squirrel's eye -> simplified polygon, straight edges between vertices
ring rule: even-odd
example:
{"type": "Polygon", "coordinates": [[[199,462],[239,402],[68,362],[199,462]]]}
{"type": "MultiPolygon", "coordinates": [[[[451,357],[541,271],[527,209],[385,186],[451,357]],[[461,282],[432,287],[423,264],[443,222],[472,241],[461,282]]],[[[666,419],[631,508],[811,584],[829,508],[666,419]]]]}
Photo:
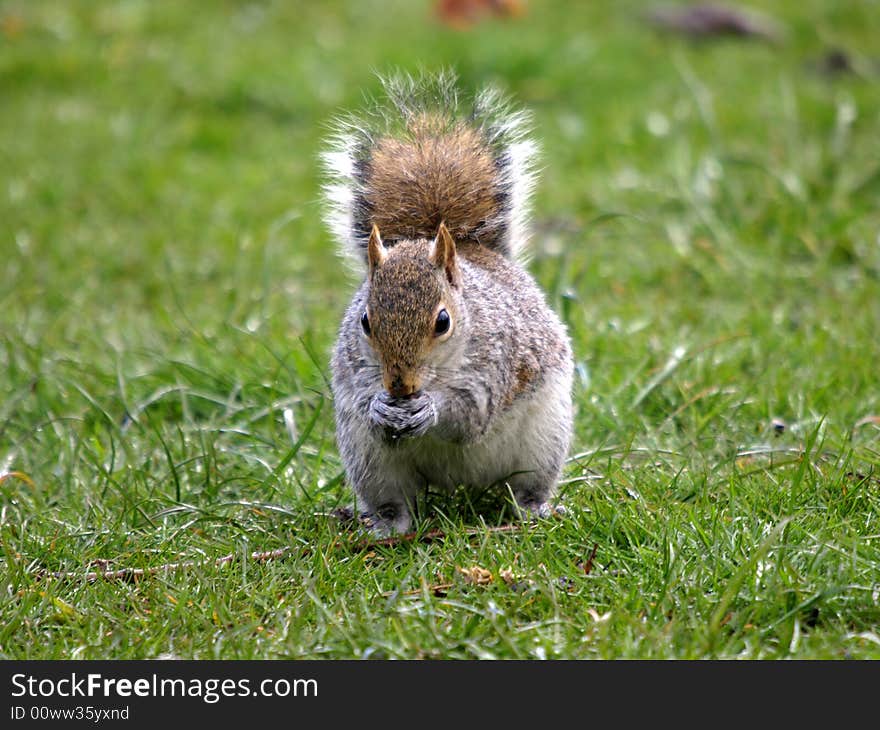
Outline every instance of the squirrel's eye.
{"type": "Polygon", "coordinates": [[[368,315],[366,311],[364,311],[361,316],[361,325],[365,335],[369,337],[371,333],[371,329],[368,315]]]}
{"type": "Polygon", "coordinates": [[[439,336],[444,334],[449,330],[451,323],[451,319],[446,309],[441,309],[437,316],[435,323],[435,335],[439,336]]]}

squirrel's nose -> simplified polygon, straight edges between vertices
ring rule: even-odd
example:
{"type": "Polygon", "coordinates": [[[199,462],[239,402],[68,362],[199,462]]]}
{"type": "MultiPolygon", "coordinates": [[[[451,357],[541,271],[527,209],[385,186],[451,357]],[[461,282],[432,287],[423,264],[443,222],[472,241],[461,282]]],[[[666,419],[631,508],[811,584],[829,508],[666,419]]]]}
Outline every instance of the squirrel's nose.
{"type": "Polygon", "coordinates": [[[386,372],[384,378],[384,385],[389,394],[393,397],[398,398],[402,398],[410,396],[418,390],[418,385],[415,378],[404,373],[398,368],[393,368],[386,372]]]}

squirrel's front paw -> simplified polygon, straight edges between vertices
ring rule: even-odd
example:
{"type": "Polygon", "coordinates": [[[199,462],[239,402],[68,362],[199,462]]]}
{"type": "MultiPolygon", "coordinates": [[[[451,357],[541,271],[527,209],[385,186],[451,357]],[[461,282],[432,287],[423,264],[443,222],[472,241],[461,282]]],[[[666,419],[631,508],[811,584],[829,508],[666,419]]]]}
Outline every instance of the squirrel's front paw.
{"type": "Polygon", "coordinates": [[[421,436],[437,423],[437,413],[433,398],[425,392],[406,398],[395,398],[383,390],[373,398],[370,405],[370,418],[374,425],[382,429],[387,440],[394,441],[403,438],[421,436]]]}

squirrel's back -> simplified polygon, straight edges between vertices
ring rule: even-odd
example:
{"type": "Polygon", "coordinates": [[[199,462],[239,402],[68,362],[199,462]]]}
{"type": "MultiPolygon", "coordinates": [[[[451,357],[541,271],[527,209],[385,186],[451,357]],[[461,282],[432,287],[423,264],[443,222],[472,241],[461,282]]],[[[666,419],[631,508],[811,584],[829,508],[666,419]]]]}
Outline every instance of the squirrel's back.
{"type": "Polygon", "coordinates": [[[513,110],[499,92],[489,89],[476,94],[469,102],[460,101],[451,73],[416,78],[401,76],[382,80],[386,97],[361,116],[339,120],[331,148],[322,156],[331,181],[325,188],[328,223],[345,253],[353,253],[363,261],[373,224],[377,226],[387,246],[401,240],[433,239],[442,221],[457,242],[472,241],[512,258],[521,253],[525,243],[529,196],[533,185],[536,145],[528,136],[526,113],[513,110]]]}

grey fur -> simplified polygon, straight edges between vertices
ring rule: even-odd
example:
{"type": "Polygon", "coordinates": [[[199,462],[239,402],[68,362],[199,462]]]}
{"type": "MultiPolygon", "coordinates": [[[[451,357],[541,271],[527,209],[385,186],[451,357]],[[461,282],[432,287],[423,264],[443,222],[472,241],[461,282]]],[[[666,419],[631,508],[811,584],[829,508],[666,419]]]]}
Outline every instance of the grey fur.
{"type": "Polygon", "coordinates": [[[362,508],[374,515],[376,533],[404,532],[411,526],[411,509],[417,494],[429,484],[449,490],[457,486],[510,488],[521,507],[537,515],[548,514],[547,501],[552,497],[569,447],[572,426],[571,385],[573,366],[569,340],[562,325],[527,272],[517,264],[476,246],[461,246],[459,252],[462,279],[457,328],[441,366],[428,367],[421,394],[414,398],[394,400],[384,391],[378,359],[361,331],[360,320],[369,291],[369,280],[360,287],[342,321],[332,363],[338,444],[348,478],[362,508]],[[534,376],[527,384],[518,379],[525,373],[534,376]]]}
{"type": "Polygon", "coordinates": [[[344,120],[324,161],[332,181],[324,188],[329,206],[327,221],[346,253],[366,264],[368,239],[377,228],[367,273],[343,318],[331,364],[339,451],[359,508],[371,515],[377,535],[409,530],[416,496],[429,485],[448,490],[461,486],[510,490],[523,511],[545,517],[569,448],[572,431],[572,353],[567,331],[521,263],[536,146],[527,133],[527,117],[492,90],[477,94],[467,112],[450,74],[428,78],[399,77],[384,81],[387,102],[361,117],[344,120]],[[411,199],[393,174],[371,188],[371,164],[382,170],[395,169],[397,157],[389,153],[388,138],[413,144],[400,150],[419,159],[424,175],[414,182],[431,194],[411,199]],[[453,323],[446,332],[433,332],[438,310],[445,308],[453,323]],[[408,200],[431,200],[431,212],[395,207],[408,200]],[[439,141],[442,155],[419,157],[415,152],[439,141]],[[391,228],[387,248],[375,249],[379,230],[391,228]],[[444,241],[443,257],[435,257],[439,241],[444,241]]]}

